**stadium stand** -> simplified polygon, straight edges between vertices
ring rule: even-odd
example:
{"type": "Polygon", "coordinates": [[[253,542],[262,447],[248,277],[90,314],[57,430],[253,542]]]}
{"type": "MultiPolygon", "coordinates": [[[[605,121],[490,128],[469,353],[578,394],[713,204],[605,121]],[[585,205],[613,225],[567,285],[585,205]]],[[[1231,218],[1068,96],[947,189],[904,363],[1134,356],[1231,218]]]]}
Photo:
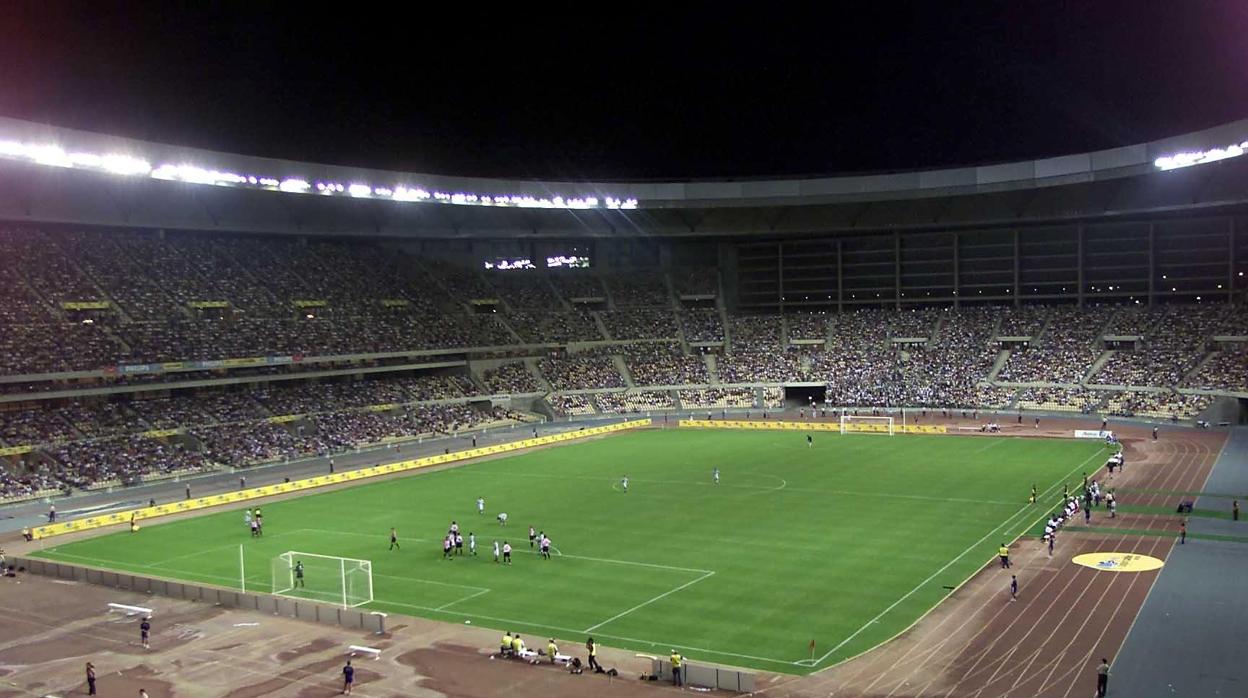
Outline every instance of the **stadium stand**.
{"type": "Polygon", "coordinates": [[[723,342],[725,338],[723,325],[718,309],[712,308],[704,309],[690,309],[682,311],[680,315],[685,341],[692,343],[716,343],[723,342]]]}
{"type": "MultiPolygon", "coordinates": [[[[1115,311],[1112,307],[1094,308],[1083,311],[1070,307],[1034,308],[1029,311],[1025,325],[1027,330],[1036,333],[1026,336],[1038,337],[1027,348],[1012,351],[1002,369],[997,376],[997,380],[1009,382],[1033,382],[1080,383],[1101,352],[1098,342],[1107,321],[1115,311]]],[[[999,336],[1021,336],[1007,334],[1004,330],[998,330],[999,336]]]]}
{"type": "Polygon", "coordinates": [[[1228,343],[1202,364],[1186,382],[1186,387],[1210,390],[1230,391],[1248,393],[1248,344],[1241,343],[1235,344],[1228,343]]]}
{"type": "Polygon", "coordinates": [[[829,316],[824,314],[803,314],[791,315],[787,317],[788,336],[790,341],[797,340],[809,340],[826,341],[828,334],[828,322],[829,316]]]}
{"type": "Polygon", "coordinates": [[[750,388],[714,388],[706,389],[679,390],[678,396],[681,406],[686,409],[747,409],[755,407],[755,397],[754,390],[750,388]]]}
{"type": "Polygon", "coordinates": [[[604,339],[592,315],[583,311],[560,312],[522,311],[518,310],[512,312],[506,319],[524,343],[536,344],[598,341],[604,339]]]}
{"type": "Polygon", "coordinates": [[[580,390],[598,388],[620,388],[625,386],[624,381],[610,356],[570,355],[566,356],[545,358],[539,361],[539,370],[556,391],[580,390]]]}
{"type": "Polygon", "coordinates": [[[630,391],[600,393],[595,396],[600,409],[605,413],[625,414],[630,413],[642,413],[654,410],[670,410],[675,408],[675,403],[669,391],[630,391]]]}
{"type": "Polygon", "coordinates": [[[596,410],[590,396],[586,394],[552,394],[547,397],[547,400],[556,414],[560,416],[580,416],[596,414],[596,410]]]}
{"type": "Polygon", "coordinates": [[[538,392],[540,388],[536,379],[523,363],[515,362],[505,364],[483,371],[483,377],[487,390],[493,394],[514,394],[538,392]]]}
{"type": "Polygon", "coordinates": [[[641,270],[632,270],[613,274],[607,280],[613,302],[617,308],[638,307],[670,307],[670,299],[665,274],[641,270]]]}
{"type": "Polygon", "coordinates": [[[678,335],[674,313],[670,311],[647,309],[635,309],[601,313],[601,317],[611,338],[617,340],[650,339],[674,339],[678,335]]]}
{"type": "Polygon", "coordinates": [[[1021,391],[1017,403],[1018,409],[1056,411],[1075,411],[1088,414],[1094,413],[1110,394],[1103,391],[1098,391],[1081,388],[1072,389],[1057,387],[1044,387],[1042,388],[1028,388],[1021,391]]]}
{"type": "Polygon", "coordinates": [[[702,385],[710,382],[709,375],[704,361],[701,356],[685,354],[678,344],[652,343],[628,345],[619,348],[635,385],[702,385]]]}
{"type": "MultiPolygon", "coordinates": [[[[990,305],[900,310],[868,306],[837,313],[723,312],[720,307],[674,309],[675,296],[719,297],[719,269],[623,270],[604,275],[587,269],[484,271],[417,257],[378,244],[290,240],[251,236],[6,225],[0,228],[0,267],[11,281],[0,292],[0,372],[13,381],[0,384],[0,395],[38,400],[0,410],[0,443],[30,452],[0,456],[0,498],[158,476],[166,473],[300,457],[391,440],[449,433],[518,417],[464,404],[483,392],[462,370],[413,375],[372,356],[432,351],[404,361],[501,359],[505,362],[478,372],[487,394],[541,394],[544,378],[555,392],[545,398],[556,416],[674,409],[750,409],[760,385],[798,382],[825,385],[829,403],[861,407],[1006,408],[1013,404],[1017,382],[1019,409],[1096,410],[1153,419],[1188,419],[1202,412],[1214,398],[1176,393],[1174,388],[1248,392],[1248,348],[1248,320],[1241,304],[1213,303],[1159,305],[990,305]],[[690,354],[677,338],[692,342],[730,342],[723,355],[690,354]],[[1010,338],[1004,363],[992,376],[1001,338],[1010,338]],[[86,387],[130,392],[85,397],[74,392],[86,387]],[[348,377],[362,366],[396,373],[348,377]],[[175,367],[165,370],[122,371],[130,365],[175,367]],[[283,365],[266,365],[264,357],[288,357],[283,365]],[[538,377],[521,361],[537,359],[538,377]],[[243,385],[211,385],[228,376],[243,385]],[[678,393],[648,388],[685,385],[678,393]],[[586,342],[570,354],[556,348],[586,342]],[[592,397],[567,392],[603,390],[592,397]]],[[[764,387],[760,404],[774,411],[786,401],[783,388],[764,387]]]]}
{"type": "Polygon", "coordinates": [[[782,348],[781,342],[783,333],[783,322],[782,317],[775,315],[730,316],[729,324],[733,348],[748,351],[778,350],[782,348]]]}

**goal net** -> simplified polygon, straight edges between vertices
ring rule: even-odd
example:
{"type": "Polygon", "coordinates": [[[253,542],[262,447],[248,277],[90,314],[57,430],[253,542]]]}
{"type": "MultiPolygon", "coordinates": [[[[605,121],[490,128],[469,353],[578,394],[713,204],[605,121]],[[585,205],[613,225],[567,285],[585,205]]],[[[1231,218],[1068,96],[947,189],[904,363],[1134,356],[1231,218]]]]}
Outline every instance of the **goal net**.
{"type": "Polygon", "coordinates": [[[350,607],[356,607],[373,601],[373,587],[371,561],[295,551],[287,551],[272,559],[272,594],[280,596],[307,599],[350,607]]]}
{"type": "Polygon", "coordinates": [[[867,416],[847,415],[841,414],[840,419],[840,433],[870,433],[894,435],[894,418],[890,416],[867,416]]]}

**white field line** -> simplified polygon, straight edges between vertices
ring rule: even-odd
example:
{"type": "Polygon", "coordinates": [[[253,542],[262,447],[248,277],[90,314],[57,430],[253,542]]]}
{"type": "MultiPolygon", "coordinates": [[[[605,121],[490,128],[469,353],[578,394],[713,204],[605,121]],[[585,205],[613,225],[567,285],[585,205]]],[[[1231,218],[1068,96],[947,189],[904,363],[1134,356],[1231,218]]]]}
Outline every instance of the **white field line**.
{"type": "MultiPolygon", "coordinates": [[[[793,663],[808,666],[817,666],[872,625],[926,585],[962,558],[995,534],[1002,528],[1010,525],[1013,520],[1024,514],[1035,505],[1028,503],[991,531],[969,546],[961,553],[917,585],[823,655],[815,660],[802,660],[793,663]]],[[[1076,466],[1058,481],[1044,491],[1041,496],[1049,494],[1068,478],[1089,462],[1102,455],[1104,449],[1100,449],[1076,466]]],[[[976,569],[958,587],[977,574],[980,569],[976,569]]],[[[915,624],[912,623],[900,632],[904,632],[915,624]]],[[[928,614],[924,613],[915,623],[928,614]]]]}
{"type": "MultiPolygon", "coordinates": [[[[743,489],[759,493],[772,492],[782,490],[805,493],[841,495],[870,498],[904,499],[908,500],[963,503],[987,505],[1015,506],[1017,501],[983,500],[951,497],[929,496],[881,492],[870,492],[813,488],[789,487],[784,479],[780,486],[768,487],[732,484],[716,484],[712,482],[668,480],[630,479],[630,484],[634,483],[713,487],[743,489]]],[[[510,472],[489,473],[490,477],[513,477],[562,480],[571,479],[602,482],[603,478],[584,476],[560,476],[510,472]]],[[[612,488],[616,491],[620,491],[618,482],[612,481],[612,488]]],[[[462,471],[467,475],[485,474],[462,471]]],[[[653,496],[654,492],[647,492],[645,496],[653,496]]]]}
{"type": "Polygon", "coordinates": [[[459,603],[464,602],[490,592],[492,590],[484,588],[482,590],[465,597],[452,601],[433,610],[438,611],[442,611],[450,607],[459,603]]]}
{"type": "Polygon", "coordinates": [[[604,621],[584,629],[586,633],[590,632],[621,618],[650,604],[658,601],[670,595],[689,587],[714,575],[714,572],[709,572],[697,578],[656,596],[614,616],[604,621]]]}

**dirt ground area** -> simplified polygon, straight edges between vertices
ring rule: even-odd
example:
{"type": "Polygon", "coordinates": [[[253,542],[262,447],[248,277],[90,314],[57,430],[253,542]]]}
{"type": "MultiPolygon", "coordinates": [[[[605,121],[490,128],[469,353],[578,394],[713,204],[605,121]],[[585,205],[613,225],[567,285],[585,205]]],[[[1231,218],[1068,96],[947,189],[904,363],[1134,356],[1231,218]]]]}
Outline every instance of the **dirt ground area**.
{"type": "MultiPolygon", "coordinates": [[[[85,662],[95,663],[100,697],[136,696],[142,687],[151,696],[250,698],[330,696],[341,691],[341,671],[352,643],[383,649],[379,660],[356,656],[355,694],[363,696],[539,697],[666,695],[678,689],[637,679],[650,665],[630,651],[603,648],[602,663],[621,672],[616,679],[490,658],[499,641],[496,631],[391,615],[388,634],[379,636],[285,618],[130,593],[79,583],[22,576],[0,580],[0,612],[4,620],[0,641],[0,697],[86,695],[85,662]],[[152,650],[144,650],[138,642],[138,618],[106,614],[109,601],[155,608],[152,650]]],[[[1099,657],[1114,657],[1158,573],[1107,573],[1073,565],[1069,559],[1083,552],[1137,552],[1165,559],[1174,543],[1172,538],[1084,531],[1072,526],[1061,535],[1053,558],[1033,539],[1014,545],[1012,571],[989,565],[906,632],[879,648],[809,677],[760,674],[757,694],[790,697],[1044,696],[1065,698],[1090,689],[1099,657]],[[1011,572],[1020,578],[1020,599],[1011,602],[1006,591],[1011,572]]],[[[1129,465],[1109,486],[1145,490],[1201,490],[1224,438],[1224,433],[1169,429],[1155,442],[1145,428],[1114,425],[1125,446],[1129,465]]],[[[1028,417],[1023,425],[1003,424],[1012,434],[1046,436],[1069,435],[1071,428],[1099,428],[1088,420],[1043,419],[1038,429],[1028,417]]],[[[1178,517],[1123,515],[1111,522],[1099,511],[1091,525],[1177,531],[1178,517]]],[[[1166,496],[1142,493],[1122,500],[1140,504],[1170,504],[1166,496]]],[[[986,419],[942,419],[921,420],[971,429],[986,419]]],[[[562,650],[583,655],[582,638],[556,638],[562,650]]],[[[529,646],[544,644],[545,638],[532,637],[529,646]]],[[[1105,481],[1106,473],[1088,473],[1105,481]]]]}
{"type": "MultiPolygon", "coordinates": [[[[341,673],[351,644],[382,649],[380,660],[361,655],[350,659],[356,668],[354,695],[369,697],[552,697],[661,695],[673,688],[637,680],[650,664],[628,652],[607,647],[599,651],[602,664],[620,670],[617,678],[589,674],[575,675],[548,665],[531,666],[518,661],[490,659],[499,639],[494,631],[392,615],[387,635],[377,635],[267,615],[32,576],[0,580],[0,609],[4,630],[0,646],[0,698],[86,695],[85,664],[91,661],[96,667],[98,696],[135,698],[142,688],[153,698],[312,698],[339,694],[342,687],[341,673]],[[143,650],[139,640],[139,617],[106,613],[108,602],[153,608],[151,650],[143,650]]],[[[557,638],[563,651],[585,653],[573,640],[557,638]]],[[[544,645],[546,638],[531,637],[530,646],[544,645]]]]}

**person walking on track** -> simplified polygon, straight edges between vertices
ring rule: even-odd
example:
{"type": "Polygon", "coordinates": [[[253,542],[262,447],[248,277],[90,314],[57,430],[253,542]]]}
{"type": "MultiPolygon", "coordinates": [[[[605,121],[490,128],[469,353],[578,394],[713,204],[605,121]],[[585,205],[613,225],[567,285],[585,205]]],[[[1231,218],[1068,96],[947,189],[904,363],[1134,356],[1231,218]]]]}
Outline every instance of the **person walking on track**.
{"type": "Polygon", "coordinates": [[[1108,679],[1110,668],[1107,658],[1102,658],[1101,664],[1097,668],[1097,687],[1096,698],[1103,698],[1107,695],[1108,679]]]}

